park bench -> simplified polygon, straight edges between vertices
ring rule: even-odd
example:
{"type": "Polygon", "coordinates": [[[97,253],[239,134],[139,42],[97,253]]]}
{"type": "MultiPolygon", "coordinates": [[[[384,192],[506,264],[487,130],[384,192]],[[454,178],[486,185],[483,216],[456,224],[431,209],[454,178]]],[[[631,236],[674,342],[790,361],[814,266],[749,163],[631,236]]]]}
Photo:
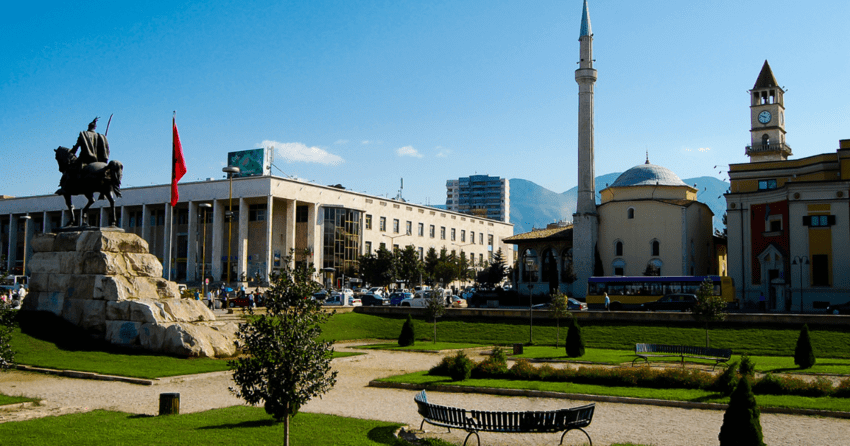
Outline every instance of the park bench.
{"type": "Polygon", "coordinates": [[[429,403],[424,390],[415,395],[414,399],[418,407],[418,413],[424,417],[420,427],[421,431],[425,422],[434,425],[448,428],[450,433],[451,428],[463,429],[468,432],[463,444],[465,446],[470,436],[475,435],[479,446],[480,442],[479,432],[526,433],[553,433],[564,431],[560,440],[562,445],[564,437],[570,430],[577,429],[584,433],[592,446],[592,442],[588,433],[583,429],[591,423],[595,404],[591,404],[573,408],[548,411],[517,412],[478,411],[438,405],[429,403]]]}
{"type": "Polygon", "coordinates": [[[686,358],[691,359],[701,359],[715,361],[714,368],[721,363],[725,363],[731,358],[732,352],[730,349],[721,349],[675,345],[651,344],[639,343],[635,345],[635,358],[632,363],[634,367],[636,361],[642,359],[648,364],[649,358],[656,357],[680,357],[683,366],[686,358]]]}

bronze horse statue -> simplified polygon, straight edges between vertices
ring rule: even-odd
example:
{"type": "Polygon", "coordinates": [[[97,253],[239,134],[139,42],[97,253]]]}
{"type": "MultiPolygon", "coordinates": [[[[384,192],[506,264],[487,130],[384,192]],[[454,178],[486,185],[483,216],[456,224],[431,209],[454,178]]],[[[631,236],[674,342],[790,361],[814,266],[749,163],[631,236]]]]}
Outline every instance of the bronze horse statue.
{"type": "Polygon", "coordinates": [[[113,160],[108,163],[94,162],[81,167],[71,149],[60,146],[55,151],[55,158],[63,175],[60,187],[55,193],[64,197],[67,207],[71,214],[71,219],[67,226],[86,226],[87,212],[95,201],[94,194],[99,193],[98,199],[106,198],[110,202],[109,225],[114,226],[116,222],[115,205],[114,196],[121,197],[120,188],[123,172],[123,164],[118,161],[113,160]],[[75,195],[84,195],[88,201],[77,218],[71,199],[75,195]]]}

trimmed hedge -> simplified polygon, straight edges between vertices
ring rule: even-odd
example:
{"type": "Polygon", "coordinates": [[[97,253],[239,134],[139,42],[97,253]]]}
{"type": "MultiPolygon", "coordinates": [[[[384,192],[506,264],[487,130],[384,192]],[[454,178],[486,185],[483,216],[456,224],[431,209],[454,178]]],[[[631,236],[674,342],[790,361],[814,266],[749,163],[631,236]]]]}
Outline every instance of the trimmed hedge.
{"type": "MultiPolygon", "coordinates": [[[[509,370],[503,352],[476,363],[463,355],[466,360],[473,364],[471,377],[477,379],[508,379],[559,382],[625,387],[638,387],[664,389],[699,389],[718,392],[728,396],[733,392],[740,379],[737,363],[730,364],[722,374],[715,375],[694,369],[670,368],[656,369],[645,367],[580,367],[576,369],[556,369],[548,364],[535,366],[526,359],[517,359],[509,370]]],[[[850,398],[850,378],[845,379],[834,387],[829,380],[819,377],[810,382],[794,377],[781,377],[768,374],[760,379],[752,381],[752,389],[755,394],[788,395],[815,397],[828,396],[846,398],[850,398]]],[[[450,369],[454,364],[457,356],[446,357],[436,366],[429,370],[429,375],[453,377],[450,369]]]]}

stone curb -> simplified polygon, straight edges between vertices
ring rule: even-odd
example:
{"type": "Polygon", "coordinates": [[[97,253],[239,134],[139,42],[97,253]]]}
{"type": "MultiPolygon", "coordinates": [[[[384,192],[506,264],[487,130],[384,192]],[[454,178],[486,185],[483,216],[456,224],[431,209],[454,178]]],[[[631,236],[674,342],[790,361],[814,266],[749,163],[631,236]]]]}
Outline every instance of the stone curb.
{"type": "MultiPolygon", "coordinates": [[[[369,387],[402,389],[409,390],[430,390],[440,392],[490,394],[488,395],[515,396],[564,399],[583,401],[605,402],[627,404],[637,404],[691,409],[726,410],[727,404],[712,403],[701,403],[640,398],[620,397],[531,390],[475,387],[450,385],[430,385],[384,382],[373,380],[368,385],[369,387]]],[[[810,409],[800,409],[769,407],[760,407],[761,413],[770,413],[796,415],[818,416],[833,418],[850,419],[850,412],[833,411],[810,409]]]]}
{"type": "Polygon", "coordinates": [[[152,385],[158,380],[153,380],[110,375],[105,375],[92,372],[85,372],[69,370],[61,370],[35,367],[24,365],[17,365],[15,369],[25,371],[56,375],[80,379],[88,379],[106,381],[111,381],[122,382],[141,385],[152,385]]]}

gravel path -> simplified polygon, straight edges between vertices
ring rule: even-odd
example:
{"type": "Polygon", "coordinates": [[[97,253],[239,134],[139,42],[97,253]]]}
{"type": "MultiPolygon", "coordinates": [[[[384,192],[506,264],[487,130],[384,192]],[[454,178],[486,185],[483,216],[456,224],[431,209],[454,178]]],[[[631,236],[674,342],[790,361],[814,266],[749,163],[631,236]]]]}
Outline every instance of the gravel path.
{"type": "MultiPolygon", "coordinates": [[[[151,386],[68,378],[17,371],[0,373],[0,393],[43,398],[42,406],[0,409],[0,422],[17,421],[38,417],[104,409],[151,415],[158,413],[158,397],[160,393],[177,392],[181,393],[181,413],[195,412],[241,404],[227,389],[232,383],[228,372],[164,379],[151,386]]],[[[304,411],[403,423],[415,430],[421,421],[413,401],[413,391],[367,387],[368,382],[377,378],[426,369],[440,361],[440,354],[371,351],[366,355],[336,359],[333,365],[339,372],[337,385],[324,398],[309,402],[304,411]]],[[[723,411],[688,409],[597,402],[593,422],[587,429],[596,445],[626,442],[659,446],[700,445],[717,445],[723,411]]],[[[761,419],[766,443],[772,446],[791,445],[840,445],[849,443],[850,420],[773,414],[762,414],[761,419]]],[[[429,392],[429,400],[435,403],[458,407],[494,410],[543,410],[580,405],[586,402],[554,399],[429,392]]],[[[482,433],[482,445],[557,445],[559,434],[514,435],[482,433]]],[[[457,431],[447,434],[443,428],[426,425],[424,435],[439,437],[461,444],[466,433],[457,431]]],[[[565,439],[565,444],[579,444],[585,437],[579,432],[571,432],[565,439]]],[[[345,345],[338,345],[338,350],[346,350],[345,345]]]]}

